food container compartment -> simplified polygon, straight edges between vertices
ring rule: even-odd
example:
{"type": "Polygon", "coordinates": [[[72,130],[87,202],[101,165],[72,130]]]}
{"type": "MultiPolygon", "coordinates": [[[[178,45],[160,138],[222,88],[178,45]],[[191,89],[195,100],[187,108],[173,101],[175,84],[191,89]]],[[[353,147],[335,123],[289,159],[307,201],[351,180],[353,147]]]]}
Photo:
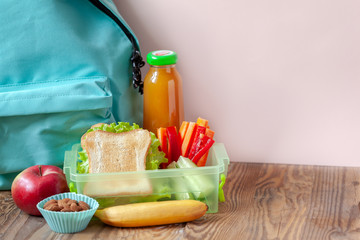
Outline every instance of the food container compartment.
{"type": "Polygon", "coordinates": [[[71,191],[75,191],[80,194],[84,194],[96,199],[99,203],[99,208],[131,203],[140,202],[182,199],[193,199],[205,202],[208,206],[208,213],[216,213],[218,210],[220,175],[226,176],[229,163],[229,159],[224,144],[220,143],[215,143],[209,151],[208,159],[205,167],[181,169],[180,168],[172,169],[149,170],[134,172],[82,174],[77,173],[77,169],[78,153],[81,149],[80,143],[73,145],[72,150],[65,153],[64,172],[71,191]]]}

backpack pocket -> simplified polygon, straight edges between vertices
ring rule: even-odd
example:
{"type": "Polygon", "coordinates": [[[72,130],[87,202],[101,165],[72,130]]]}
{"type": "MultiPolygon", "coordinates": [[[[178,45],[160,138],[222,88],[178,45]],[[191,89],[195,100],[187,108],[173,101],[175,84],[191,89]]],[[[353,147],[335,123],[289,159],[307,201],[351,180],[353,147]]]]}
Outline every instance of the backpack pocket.
{"type": "Polygon", "coordinates": [[[0,189],[9,189],[12,180],[8,177],[30,166],[42,164],[62,166],[65,151],[71,149],[72,145],[80,141],[81,137],[91,125],[101,122],[109,123],[114,121],[111,109],[113,96],[110,90],[108,77],[100,76],[94,77],[61,79],[53,81],[20,84],[0,86],[0,189]]]}

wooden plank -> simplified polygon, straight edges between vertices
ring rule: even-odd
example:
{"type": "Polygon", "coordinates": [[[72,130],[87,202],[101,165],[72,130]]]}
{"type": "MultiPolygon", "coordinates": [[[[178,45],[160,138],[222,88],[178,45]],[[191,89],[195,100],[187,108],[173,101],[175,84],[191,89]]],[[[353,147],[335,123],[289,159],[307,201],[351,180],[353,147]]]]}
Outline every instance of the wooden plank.
{"type": "Polygon", "coordinates": [[[312,170],[303,167],[295,169],[290,166],[282,165],[263,165],[260,170],[260,174],[254,184],[255,192],[253,200],[250,204],[251,206],[249,213],[248,225],[254,230],[248,232],[247,239],[299,239],[301,226],[304,224],[304,217],[306,213],[306,205],[308,204],[311,191],[312,170]]]}
{"type": "Polygon", "coordinates": [[[87,228],[83,232],[75,234],[58,234],[51,231],[43,218],[30,216],[22,212],[14,205],[9,191],[0,191],[0,239],[74,239],[78,240],[85,239],[202,239],[260,239],[300,239],[313,240],[324,239],[340,240],[351,239],[360,239],[360,214],[358,205],[360,201],[360,168],[329,167],[266,164],[250,163],[230,163],[227,181],[224,187],[226,202],[219,204],[219,212],[215,214],[207,214],[203,217],[193,222],[163,226],[139,228],[116,228],[108,226],[96,219],[92,220],[87,228]]]}
{"type": "Polygon", "coordinates": [[[305,225],[303,231],[303,235],[304,239],[360,239],[360,221],[358,204],[360,200],[359,190],[360,190],[359,182],[360,176],[358,168],[350,168],[318,167],[314,168],[315,173],[314,186],[312,191],[311,200],[307,216],[308,220],[305,225]]]}

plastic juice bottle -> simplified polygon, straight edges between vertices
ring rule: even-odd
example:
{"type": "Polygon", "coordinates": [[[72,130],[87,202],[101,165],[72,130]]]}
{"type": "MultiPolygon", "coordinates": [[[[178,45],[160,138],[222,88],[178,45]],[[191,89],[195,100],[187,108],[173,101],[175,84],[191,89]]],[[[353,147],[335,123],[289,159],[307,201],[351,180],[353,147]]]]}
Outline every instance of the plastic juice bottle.
{"type": "Polygon", "coordinates": [[[184,119],[183,97],[182,84],[182,80],[177,70],[175,65],[177,61],[177,55],[175,52],[168,50],[160,50],[151,52],[147,56],[147,61],[150,66],[150,68],[144,79],[144,90],[143,99],[144,103],[143,110],[143,127],[156,134],[159,127],[175,126],[179,130],[180,125],[184,119]]]}

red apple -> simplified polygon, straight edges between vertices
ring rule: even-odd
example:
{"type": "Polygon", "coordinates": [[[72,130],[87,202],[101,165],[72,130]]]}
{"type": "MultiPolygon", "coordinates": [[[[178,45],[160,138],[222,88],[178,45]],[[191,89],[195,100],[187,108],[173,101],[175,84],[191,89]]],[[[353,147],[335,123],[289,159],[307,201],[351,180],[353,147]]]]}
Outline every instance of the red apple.
{"type": "Polygon", "coordinates": [[[12,183],[11,191],[13,199],[16,205],[25,212],[31,215],[41,216],[41,214],[36,206],[38,202],[50,196],[61,193],[66,192],[70,192],[67,183],[66,178],[61,168],[56,166],[46,165],[37,165],[28,168],[19,173],[12,183]]]}

